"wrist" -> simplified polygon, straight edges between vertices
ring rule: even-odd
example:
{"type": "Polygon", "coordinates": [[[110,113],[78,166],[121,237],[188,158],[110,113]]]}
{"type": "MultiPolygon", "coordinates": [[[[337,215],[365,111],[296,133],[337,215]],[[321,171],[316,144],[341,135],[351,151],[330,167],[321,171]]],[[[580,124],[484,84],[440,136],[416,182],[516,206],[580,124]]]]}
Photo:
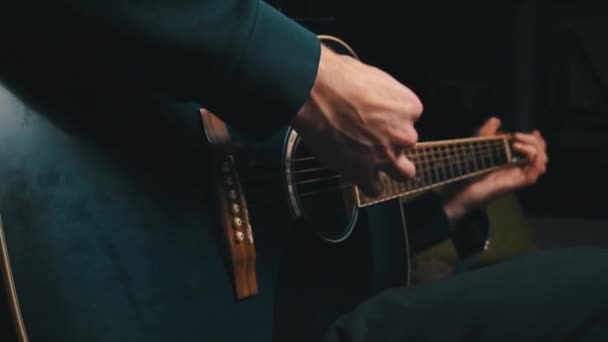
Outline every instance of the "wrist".
{"type": "Polygon", "coordinates": [[[440,196],[444,210],[451,224],[456,224],[464,218],[468,213],[481,207],[486,203],[488,199],[483,188],[478,182],[473,182],[459,186],[451,187],[442,192],[440,196]]]}
{"type": "Polygon", "coordinates": [[[443,209],[448,220],[452,226],[456,225],[474,206],[471,202],[470,197],[471,197],[466,188],[461,187],[444,189],[439,195],[443,209]]]}
{"type": "Polygon", "coordinates": [[[465,216],[468,211],[462,204],[457,201],[447,201],[442,204],[445,213],[448,220],[452,225],[456,224],[465,216]]]}
{"type": "Polygon", "coordinates": [[[327,86],[328,71],[329,65],[336,56],[336,54],[321,43],[321,49],[318,68],[315,80],[311,89],[309,95],[304,104],[300,109],[292,121],[292,125],[297,131],[304,130],[312,126],[318,126],[322,124],[318,118],[316,120],[314,113],[321,110],[319,101],[324,90],[327,86]]]}

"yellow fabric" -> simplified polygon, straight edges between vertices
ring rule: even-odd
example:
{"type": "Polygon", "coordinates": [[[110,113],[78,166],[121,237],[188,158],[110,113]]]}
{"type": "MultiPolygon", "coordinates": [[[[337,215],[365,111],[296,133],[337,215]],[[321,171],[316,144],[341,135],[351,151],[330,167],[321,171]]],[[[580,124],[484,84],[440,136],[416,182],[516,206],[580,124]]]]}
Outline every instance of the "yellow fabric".
{"type": "MultiPolygon", "coordinates": [[[[481,266],[496,263],[506,258],[532,250],[536,248],[522,207],[516,195],[509,194],[492,202],[487,208],[490,224],[490,242],[487,250],[483,252],[473,267],[481,266]]],[[[450,241],[445,241],[433,247],[418,253],[412,260],[412,280],[414,284],[439,279],[449,275],[454,269],[459,261],[455,248],[450,241]]]]}

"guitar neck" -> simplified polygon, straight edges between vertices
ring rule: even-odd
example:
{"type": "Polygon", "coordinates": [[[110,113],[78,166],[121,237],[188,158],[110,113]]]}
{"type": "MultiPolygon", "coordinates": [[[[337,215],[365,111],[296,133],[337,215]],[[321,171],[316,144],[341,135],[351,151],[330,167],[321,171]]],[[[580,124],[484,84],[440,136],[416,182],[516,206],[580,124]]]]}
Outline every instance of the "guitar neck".
{"type": "Polygon", "coordinates": [[[416,165],[416,177],[406,182],[395,181],[387,177],[383,178],[384,191],[379,197],[368,197],[356,188],[357,207],[364,207],[424,191],[430,190],[446,184],[462,180],[494,170],[512,162],[513,158],[510,145],[511,135],[506,134],[488,137],[478,137],[419,143],[407,152],[407,157],[416,165]]]}

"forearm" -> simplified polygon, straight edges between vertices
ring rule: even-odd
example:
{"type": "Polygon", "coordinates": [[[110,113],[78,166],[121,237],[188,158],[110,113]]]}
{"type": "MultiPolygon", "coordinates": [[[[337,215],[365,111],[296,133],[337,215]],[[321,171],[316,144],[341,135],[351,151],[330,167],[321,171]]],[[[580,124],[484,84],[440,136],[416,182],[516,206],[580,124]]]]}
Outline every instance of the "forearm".
{"type": "Polygon", "coordinates": [[[443,197],[433,192],[430,192],[403,205],[410,239],[414,252],[421,251],[447,240],[452,240],[459,256],[464,257],[482,250],[487,239],[489,230],[489,222],[484,209],[480,208],[465,212],[457,219],[445,210],[446,206],[443,197]]]}

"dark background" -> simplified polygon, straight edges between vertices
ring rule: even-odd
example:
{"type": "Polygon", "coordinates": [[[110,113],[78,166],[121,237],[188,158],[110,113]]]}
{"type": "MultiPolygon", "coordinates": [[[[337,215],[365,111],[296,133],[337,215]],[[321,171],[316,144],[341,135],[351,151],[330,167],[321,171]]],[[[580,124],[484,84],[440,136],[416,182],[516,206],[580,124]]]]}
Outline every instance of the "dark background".
{"type": "Polygon", "coordinates": [[[426,110],[418,124],[422,140],[468,135],[491,114],[502,118],[505,131],[540,129],[547,141],[550,160],[547,174],[533,187],[520,191],[519,196],[528,214],[535,217],[558,217],[596,219],[607,219],[604,172],[607,163],[604,157],[608,141],[606,134],[608,105],[608,34],[607,10],[597,1],[521,1],[499,2],[473,1],[450,2],[442,1],[319,1],[285,0],[277,5],[288,15],[296,18],[316,32],[338,35],[351,45],[363,60],[386,70],[415,91],[423,101],[426,110]]]}
{"type": "Polygon", "coordinates": [[[585,245],[607,245],[605,198],[606,183],[604,179],[607,117],[608,105],[608,47],[606,40],[608,29],[607,12],[598,1],[514,1],[502,2],[480,1],[436,1],[284,0],[275,2],[287,15],[296,18],[316,32],[336,35],[348,42],[364,61],[386,70],[415,91],[425,104],[425,112],[418,125],[422,140],[470,135],[489,115],[496,115],[503,119],[507,131],[539,128],[547,139],[550,159],[548,172],[534,187],[518,192],[528,215],[536,219],[559,219],[551,222],[563,228],[548,227],[543,243],[547,246],[562,246],[574,239],[585,245]]]}

